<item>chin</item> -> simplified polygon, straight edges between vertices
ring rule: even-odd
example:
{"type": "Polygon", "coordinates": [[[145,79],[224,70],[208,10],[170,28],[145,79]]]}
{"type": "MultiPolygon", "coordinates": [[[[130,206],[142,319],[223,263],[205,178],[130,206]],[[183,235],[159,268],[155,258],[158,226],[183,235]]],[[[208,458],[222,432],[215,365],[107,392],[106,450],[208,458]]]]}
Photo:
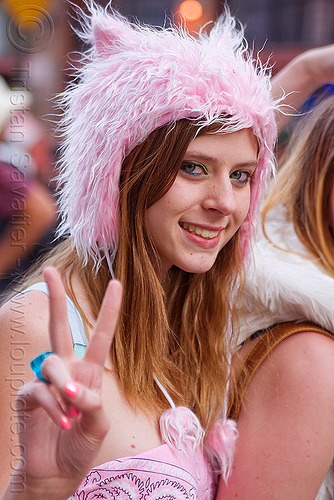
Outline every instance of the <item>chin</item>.
{"type": "Polygon", "coordinates": [[[207,272],[213,267],[214,263],[215,262],[212,262],[207,264],[199,263],[201,264],[189,263],[185,263],[182,265],[176,266],[178,267],[184,271],[189,273],[198,274],[202,274],[207,272]]]}

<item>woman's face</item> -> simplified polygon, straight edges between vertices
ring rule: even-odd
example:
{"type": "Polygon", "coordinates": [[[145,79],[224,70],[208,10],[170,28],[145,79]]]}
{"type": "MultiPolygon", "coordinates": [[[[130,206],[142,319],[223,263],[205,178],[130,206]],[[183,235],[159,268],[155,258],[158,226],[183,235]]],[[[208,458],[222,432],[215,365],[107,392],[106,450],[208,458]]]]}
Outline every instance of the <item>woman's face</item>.
{"type": "Polygon", "coordinates": [[[212,267],[220,251],[236,232],[248,213],[250,201],[250,179],[256,168],[258,151],[257,140],[250,129],[245,129],[229,134],[205,134],[196,138],[190,143],[175,181],[167,193],[147,210],[146,219],[147,229],[155,244],[160,260],[159,266],[156,262],[156,271],[162,276],[173,264],[186,272],[197,273],[204,273],[212,267]]]}

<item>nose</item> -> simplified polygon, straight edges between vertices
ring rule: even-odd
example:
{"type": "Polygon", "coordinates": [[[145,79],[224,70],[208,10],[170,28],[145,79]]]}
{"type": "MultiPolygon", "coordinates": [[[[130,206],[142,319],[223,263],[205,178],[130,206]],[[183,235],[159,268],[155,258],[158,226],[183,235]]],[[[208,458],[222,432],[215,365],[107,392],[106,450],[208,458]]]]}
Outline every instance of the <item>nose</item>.
{"type": "Polygon", "coordinates": [[[207,210],[214,210],[226,216],[234,213],[237,208],[237,204],[236,200],[235,191],[231,182],[230,179],[219,181],[212,183],[208,188],[204,199],[203,200],[203,207],[207,210]]]}

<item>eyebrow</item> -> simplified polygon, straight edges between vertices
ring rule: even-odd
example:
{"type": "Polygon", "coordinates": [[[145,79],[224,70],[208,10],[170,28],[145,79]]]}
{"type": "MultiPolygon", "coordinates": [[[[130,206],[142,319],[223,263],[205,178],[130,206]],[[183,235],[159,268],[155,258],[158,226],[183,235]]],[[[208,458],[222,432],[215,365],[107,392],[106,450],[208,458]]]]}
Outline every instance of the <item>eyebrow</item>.
{"type": "MultiPolygon", "coordinates": [[[[185,158],[189,158],[189,159],[193,158],[205,162],[210,162],[216,164],[220,163],[219,162],[218,158],[215,157],[210,155],[204,154],[202,153],[204,152],[198,152],[194,150],[195,151],[190,151],[185,154],[185,158]]],[[[242,162],[233,166],[233,168],[244,168],[248,167],[251,168],[255,168],[259,165],[257,160],[252,160],[248,161],[242,162]]]]}

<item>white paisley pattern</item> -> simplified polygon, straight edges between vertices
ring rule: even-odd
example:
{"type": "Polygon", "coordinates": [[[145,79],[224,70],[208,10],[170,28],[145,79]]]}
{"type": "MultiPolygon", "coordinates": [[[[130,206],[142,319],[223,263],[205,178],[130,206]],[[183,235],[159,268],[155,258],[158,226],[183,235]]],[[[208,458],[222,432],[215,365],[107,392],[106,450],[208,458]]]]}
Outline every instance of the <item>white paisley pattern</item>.
{"type": "Polygon", "coordinates": [[[166,444],[137,456],[112,461],[92,469],[73,496],[71,500],[210,500],[214,498],[217,485],[217,479],[207,458],[202,450],[198,450],[191,456],[181,453],[173,452],[166,444]],[[164,459],[149,458],[150,454],[158,455],[164,459]]]}

